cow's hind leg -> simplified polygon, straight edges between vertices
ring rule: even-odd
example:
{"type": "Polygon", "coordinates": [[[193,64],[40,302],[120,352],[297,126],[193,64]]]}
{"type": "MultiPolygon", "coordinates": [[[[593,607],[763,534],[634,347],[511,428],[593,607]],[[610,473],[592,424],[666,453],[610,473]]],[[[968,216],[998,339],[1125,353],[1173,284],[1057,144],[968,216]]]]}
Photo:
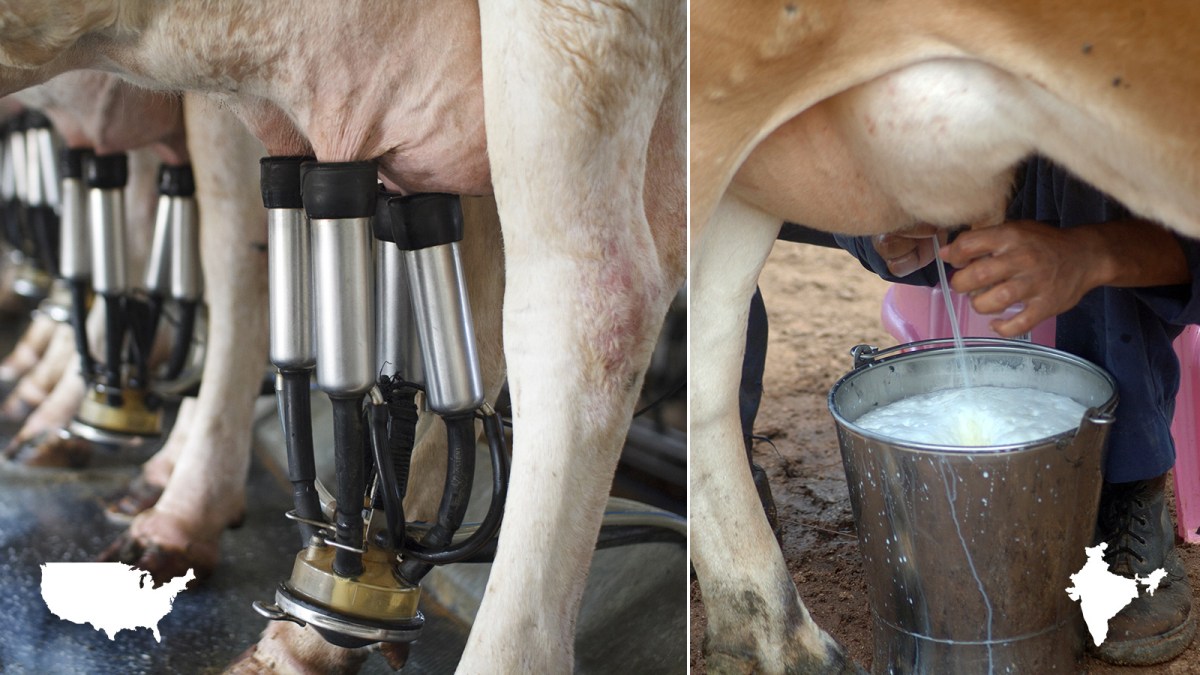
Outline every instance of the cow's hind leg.
{"type": "Polygon", "coordinates": [[[756,280],[781,224],[778,220],[726,196],[703,235],[692,242],[690,331],[692,356],[690,393],[691,501],[692,558],[707,613],[706,657],[709,673],[831,673],[856,671],[837,642],[815,625],[799,597],[760,504],[744,454],[738,416],[737,393],[746,336],[747,318],[756,280]]]}
{"type": "Polygon", "coordinates": [[[75,350],[74,339],[70,327],[64,324],[56,324],[50,341],[43,355],[34,367],[19,380],[16,386],[3,403],[2,413],[5,418],[11,420],[24,420],[44,401],[63,376],[75,350]]]}
{"type": "Polygon", "coordinates": [[[485,108],[490,158],[504,236],[506,275],[504,338],[514,416],[514,458],[507,504],[495,563],[459,672],[569,672],[572,667],[573,630],[607,492],[655,337],[675,288],[662,269],[640,195],[650,132],[668,84],[662,65],[665,56],[649,36],[663,19],[684,19],[675,2],[622,11],[605,4],[482,3],[485,108]]]}
{"type": "Polygon", "coordinates": [[[37,313],[11,352],[0,363],[0,384],[14,384],[38,363],[49,345],[58,323],[47,315],[37,313]]]}
{"type": "Polygon", "coordinates": [[[111,520],[128,524],[133,518],[156,504],[166,486],[193,429],[197,398],[187,397],[181,402],[173,425],[162,447],[142,465],[141,471],[124,488],[105,499],[106,516],[111,520]]]}
{"type": "Polygon", "coordinates": [[[135,517],[129,529],[102,557],[134,564],[153,573],[157,580],[178,576],[191,567],[200,578],[211,572],[219,560],[219,539],[225,528],[240,521],[244,512],[246,480],[250,463],[251,431],[254,403],[267,361],[265,219],[258,190],[255,163],[264,151],[231,114],[202,98],[190,96],[184,101],[200,209],[200,245],[211,320],[201,387],[187,434],[165,487],[155,506],[135,517]]]}
{"type": "Polygon", "coordinates": [[[85,385],[81,374],[78,355],[69,358],[69,365],[47,398],[26,419],[18,433],[4,450],[4,455],[10,459],[28,466],[82,468],[90,461],[93,447],[89,441],[64,432],[84,397],[85,385]]]}

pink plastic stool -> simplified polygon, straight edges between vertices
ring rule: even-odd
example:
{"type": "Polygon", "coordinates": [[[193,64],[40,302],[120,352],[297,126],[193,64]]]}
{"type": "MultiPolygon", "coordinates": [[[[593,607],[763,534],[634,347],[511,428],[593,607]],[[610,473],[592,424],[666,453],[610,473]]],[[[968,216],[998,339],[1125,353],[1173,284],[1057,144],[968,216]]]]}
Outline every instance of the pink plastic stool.
{"type": "MultiPolygon", "coordinates": [[[[1176,461],[1174,475],[1177,510],[1177,533],[1187,543],[1200,543],[1200,441],[1198,432],[1196,404],[1200,402],[1200,327],[1189,325],[1174,343],[1181,366],[1181,379],[1171,431],[1176,445],[1176,461]]],[[[951,324],[945,306],[940,285],[933,288],[893,284],[886,293],[880,316],[886,330],[901,343],[952,336],[951,324]]],[[[971,308],[968,298],[950,290],[953,305],[964,337],[996,337],[988,324],[994,317],[980,315],[971,308]]],[[[1054,347],[1055,321],[1047,320],[1035,327],[1031,334],[1032,342],[1054,347]]]]}
{"type": "Polygon", "coordinates": [[[1200,477],[1200,439],[1197,435],[1198,428],[1196,407],[1200,400],[1200,327],[1189,325],[1173,344],[1181,364],[1181,378],[1171,430],[1176,446],[1176,462],[1174,470],[1174,478],[1177,512],[1177,532],[1184,541],[1190,543],[1200,543],[1200,477]]]}
{"type": "MultiPolygon", "coordinates": [[[[899,284],[893,284],[887,292],[882,307],[881,318],[886,330],[900,342],[910,342],[919,340],[951,337],[953,333],[943,297],[943,290],[940,284],[932,288],[899,284]]],[[[989,324],[996,316],[982,315],[974,311],[967,296],[949,290],[963,336],[978,337],[998,337],[989,324]]],[[[1032,342],[1053,347],[1055,334],[1055,321],[1047,320],[1035,327],[1031,333],[1032,342]]]]}

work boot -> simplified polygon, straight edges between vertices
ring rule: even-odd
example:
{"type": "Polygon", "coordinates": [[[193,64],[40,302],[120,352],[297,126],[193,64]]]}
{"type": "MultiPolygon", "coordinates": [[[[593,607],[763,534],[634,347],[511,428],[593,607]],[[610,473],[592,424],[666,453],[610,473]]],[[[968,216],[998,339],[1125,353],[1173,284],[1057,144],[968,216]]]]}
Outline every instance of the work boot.
{"type": "Polygon", "coordinates": [[[1144,666],[1165,662],[1181,654],[1190,644],[1196,632],[1196,619],[1191,611],[1192,593],[1186,571],[1174,548],[1174,529],[1165,497],[1166,474],[1153,479],[1117,484],[1105,483],[1102,489],[1095,542],[1106,542],[1105,559],[1112,573],[1129,578],[1144,578],[1159,569],[1165,569],[1167,574],[1152,596],[1139,584],[1139,596],[1109,621],[1108,638],[1098,647],[1089,642],[1088,647],[1097,658],[1116,665],[1144,666]]]}

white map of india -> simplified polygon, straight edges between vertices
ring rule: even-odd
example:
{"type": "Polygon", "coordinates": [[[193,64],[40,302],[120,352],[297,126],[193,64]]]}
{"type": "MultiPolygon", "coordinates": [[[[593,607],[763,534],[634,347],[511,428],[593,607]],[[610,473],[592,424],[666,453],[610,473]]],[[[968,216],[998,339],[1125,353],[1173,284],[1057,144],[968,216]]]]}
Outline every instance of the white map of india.
{"type": "Polygon", "coordinates": [[[120,630],[150,629],[157,641],[162,642],[158,624],[171,610],[176,597],[194,577],[193,570],[155,589],[149,573],[121,563],[76,562],[72,563],[47,563],[42,565],[42,596],[49,610],[61,619],[80,624],[92,624],[94,628],[105,632],[112,641],[120,630]]]}
{"type": "Polygon", "coordinates": [[[1139,596],[1138,585],[1143,585],[1147,594],[1152,595],[1166,575],[1165,569],[1159,569],[1144,577],[1127,578],[1112,573],[1102,556],[1107,547],[1105,542],[1093,547],[1086,548],[1087,560],[1081,571],[1069,576],[1073,585],[1065,590],[1070,598],[1080,603],[1085,622],[1095,645],[1099,646],[1106,639],[1108,632],[1108,622],[1139,596]]]}

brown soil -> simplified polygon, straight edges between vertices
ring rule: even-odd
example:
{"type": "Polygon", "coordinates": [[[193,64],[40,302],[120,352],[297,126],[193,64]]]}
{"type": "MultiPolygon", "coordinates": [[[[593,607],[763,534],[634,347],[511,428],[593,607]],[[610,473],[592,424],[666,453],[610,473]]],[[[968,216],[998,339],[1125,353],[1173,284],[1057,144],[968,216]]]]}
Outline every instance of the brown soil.
{"type": "MultiPolygon", "coordinates": [[[[879,322],[880,303],[888,286],[842,251],[784,243],[777,244],[759,281],[771,321],[764,399],[755,432],[772,440],[755,446],[755,461],[768,470],[782,528],[783,548],[794,582],[816,622],[844,645],[855,661],[870,670],[872,643],[868,600],[834,424],[826,408],[826,395],[836,380],[852,367],[848,349],[861,342],[885,347],[896,343],[879,322]]],[[[1118,668],[1089,659],[1081,665],[1090,673],[1200,673],[1200,649],[1194,644],[1172,663],[1146,668],[1118,668]]],[[[706,621],[697,583],[692,582],[691,673],[705,673],[702,647],[706,621]]],[[[1189,546],[1181,551],[1194,587],[1200,582],[1200,550],[1189,546]]]]}

